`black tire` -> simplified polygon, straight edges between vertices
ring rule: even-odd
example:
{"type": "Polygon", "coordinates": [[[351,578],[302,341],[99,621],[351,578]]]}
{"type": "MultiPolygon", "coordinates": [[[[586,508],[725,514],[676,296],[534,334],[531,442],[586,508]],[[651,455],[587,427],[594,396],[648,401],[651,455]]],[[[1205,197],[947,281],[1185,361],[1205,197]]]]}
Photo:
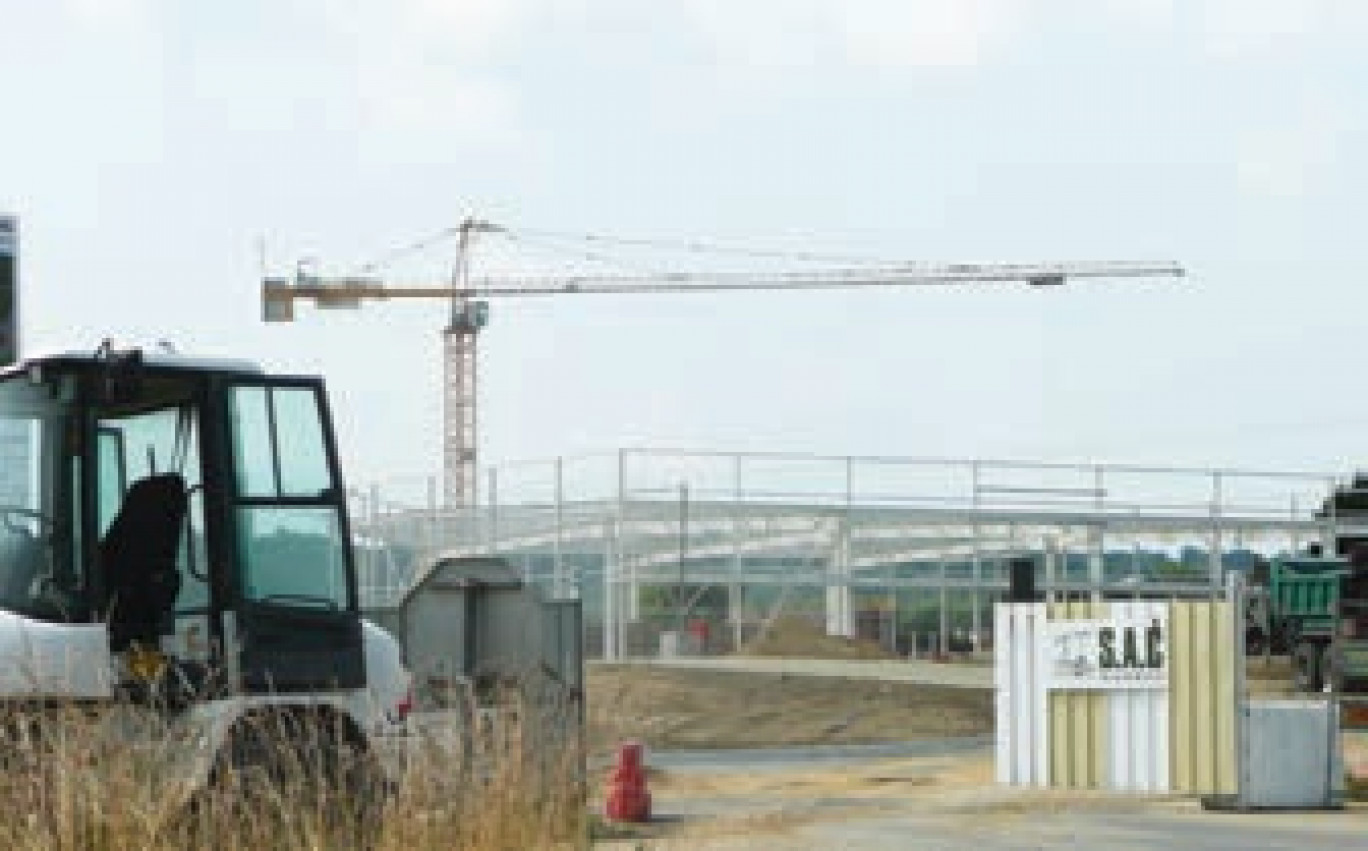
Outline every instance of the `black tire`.
{"type": "Polygon", "coordinates": [[[1297,692],[1314,693],[1322,691],[1324,684],[1323,658],[1320,648],[1311,642],[1300,642],[1294,649],[1292,657],[1294,687],[1297,692]]]}
{"type": "Polygon", "coordinates": [[[1245,638],[1245,652],[1247,656],[1254,656],[1263,655],[1267,646],[1267,642],[1263,630],[1256,628],[1247,630],[1245,638]]]}
{"type": "Polygon", "coordinates": [[[226,818],[233,824],[279,825],[281,838],[289,838],[289,826],[298,812],[319,813],[329,824],[330,847],[345,849],[372,847],[378,837],[386,801],[383,771],[363,741],[336,718],[309,714],[281,713],[262,718],[247,718],[236,723],[212,770],[208,786],[197,795],[187,814],[199,828],[216,832],[214,824],[226,818]]]}

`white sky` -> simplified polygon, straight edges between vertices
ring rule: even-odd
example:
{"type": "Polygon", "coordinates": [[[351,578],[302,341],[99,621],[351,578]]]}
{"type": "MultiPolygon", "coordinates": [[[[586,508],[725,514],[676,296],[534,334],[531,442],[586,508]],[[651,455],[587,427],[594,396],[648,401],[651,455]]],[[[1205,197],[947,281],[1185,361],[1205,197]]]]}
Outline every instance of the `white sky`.
{"type": "MultiPolygon", "coordinates": [[[[22,216],[26,339],[29,347],[170,338],[186,349],[254,357],[275,367],[324,373],[331,385],[354,482],[437,470],[440,305],[378,305],[355,314],[302,312],[291,327],[260,324],[256,238],[267,237],[276,264],[306,253],[345,267],[475,214],[515,227],[726,242],[917,260],[1180,259],[1192,272],[1185,284],[1107,284],[1040,292],[996,289],[555,300],[496,304],[483,344],[482,424],[485,459],[536,457],[637,445],[1339,469],[1365,460],[1368,400],[1356,381],[1362,354],[1361,222],[1364,218],[1368,4],[1352,0],[682,0],[243,0],[233,3],[138,0],[0,0],[4,117],[0,127],[0,207],[22,216]]],[[[425,273],[444,275],[439,255],[425,273]]]]}

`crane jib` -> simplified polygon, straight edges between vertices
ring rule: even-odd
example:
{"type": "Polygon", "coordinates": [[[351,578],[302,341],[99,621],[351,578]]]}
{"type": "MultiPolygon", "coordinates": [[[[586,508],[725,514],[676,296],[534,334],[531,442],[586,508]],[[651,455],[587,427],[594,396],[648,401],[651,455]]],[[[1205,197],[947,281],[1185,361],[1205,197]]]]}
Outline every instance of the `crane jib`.
{"type": "Polygon", "coordinates": [[[1116,278],[1183,277],[1183,267],[1172,263],[1061,264],[1029,265],[958,265],[941,268],[840,269],[821,272],[764,274],[737,272],[677,273],[669,275],[481,278],[464,287],[388,286],[374,279],[306,277],[293,283],[283,278],[265,281],[267,297],[314,300],[323,303],[370,299],[445,298],[491,298],[581,294],[628,294],[795,290],[1022,283],[1037,286],[1057,286],[1072,280],[1116,278]]]}

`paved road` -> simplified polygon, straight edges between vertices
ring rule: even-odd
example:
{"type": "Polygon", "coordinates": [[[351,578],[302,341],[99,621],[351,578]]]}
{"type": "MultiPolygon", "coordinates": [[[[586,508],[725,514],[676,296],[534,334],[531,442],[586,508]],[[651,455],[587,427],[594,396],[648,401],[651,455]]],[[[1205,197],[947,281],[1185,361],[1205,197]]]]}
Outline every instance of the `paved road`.
{"type": "Polygon", "coordinates": [[[993,668],[985,664],[947,664],[918,660],[827,660],[728,656],[717,657],[636,660],[620,663],[716,671],[731,671],[870,679],[959,687],[990,689],[993,685],[993,668]]]}

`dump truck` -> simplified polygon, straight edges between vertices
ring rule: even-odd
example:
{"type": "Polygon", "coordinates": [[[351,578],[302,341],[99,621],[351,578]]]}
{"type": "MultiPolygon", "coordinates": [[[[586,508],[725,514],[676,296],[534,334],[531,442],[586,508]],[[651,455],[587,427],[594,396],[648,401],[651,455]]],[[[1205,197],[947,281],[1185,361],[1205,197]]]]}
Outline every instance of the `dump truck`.
{"type": "MultiPolygon", "coordinates": [[[[103,345],[96,350],[30,358],[0,370],[0,706],[38,712],[68,706],[120,718],[121,744],[156,752],[169,796],[191,797],[224,776],[273,758],[260,739],[263,729],[289,730],[292,740],[329,756],[351,755],[345,780],[366,796],[398,779],[413,688],[396,638],[361,617],[346,494],[325,387],[321,377],[272,374],[249,362],[198,358],[103,345]]],[[[8,727],[0,735],[0,749],[16,744],[8,727]]],[[[306,759],[307,764],[341,765],[341,761],[306,759]]]]}
{"type": "Polygon", "coordinates": [[[1346,557],[1301,556],[1274,560],[1269,566],[1264,584],[1253,586],[1246,597],[1246,645],[1249,653],[1288,653],[1292,662],[1294,688],[1301,692],[1368,693],[1368,548],[1359,546],[1346,557]]]}
{"type": "MultiPolygon", "coordinates": [[[[1360,471],[1328,494],[1315,516],[1333,530],[1333,541],[1326,546],[1312,542],[1302,553],[1260,564],[1249,574],[1245,602],[1245,640],[1247,652],[1255,655],[1267,652],[1290,655],[1295,689],[1302,692],[1341,691],[1358,683],[1368,690],[1368,668],[1361,675],[1358,655],[1356,619],[1361,605],[1368,605],[1368,590],[1357,577],[1368,564],[1368,474],[1360,471]]],[[[1368,622],[1361,635],[1368,642],[1368,622]]]]}
{"type": "Polygon", "coordinates": [[[1292,661],[1294,685],[1298,691],[1321,691],[1325,682],[1325,654],[1337,631],[1341,579],[1349,573],[1348,562],[1343,558],[1306,555],[1272,560],[1263,584],[1251,587],[1246,605],[1246,645],[1248,652],[1256,654],[1266,651],[1289,654],[1292,661]]]}

